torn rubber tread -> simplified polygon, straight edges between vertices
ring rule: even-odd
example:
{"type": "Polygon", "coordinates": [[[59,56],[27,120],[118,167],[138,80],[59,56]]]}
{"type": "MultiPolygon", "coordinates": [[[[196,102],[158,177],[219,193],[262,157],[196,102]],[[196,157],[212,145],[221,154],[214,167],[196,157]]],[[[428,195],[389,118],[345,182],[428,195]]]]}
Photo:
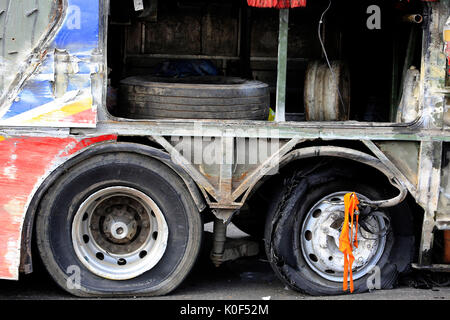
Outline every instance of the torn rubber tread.
{"type": "MultiPolygon", "coordinates": [[[[332,166],[329,169],[318,167],[298,171],[290,177],[285,180],[283,188],[284,195],[279,203],[269,215],[266,224],[266,233],[265,238],[266,252],[273,269],[279,278],[290,287],[295,290],[312,295],[334,295],[343,294],[342,282],[331,282],[321,277],[310,268],[303,257],[299,240],[299,231],[308,210],[302,207],[308,198],[318,194],[322,188],[350,180],[359,181],[363,174],[332,166]],[[293,226],[298,226],[295,232],[293,226]]],[[[395,283],[399,272],[403,271],[412,260],[413,250],[412,223],[407,223],[411,216],[407,206],[402,204],[388,211],[394,211],[390,216],[399,219],[406,219],[404,223],[396,223],[397,227],[409,230],[394,230],[395,235],[388,235],[385,251],[378,263],[381,269],[381,285],[383,289],[391,288],[395,283]],[[403,255],[397,254],[403,251],[403,255]]],[[[355,293],[367,292],[367,278],[371,275],[367,275],[355,281],[355,293]]],[[[380,200],[382,195],[378,194],[380,200]]]]}

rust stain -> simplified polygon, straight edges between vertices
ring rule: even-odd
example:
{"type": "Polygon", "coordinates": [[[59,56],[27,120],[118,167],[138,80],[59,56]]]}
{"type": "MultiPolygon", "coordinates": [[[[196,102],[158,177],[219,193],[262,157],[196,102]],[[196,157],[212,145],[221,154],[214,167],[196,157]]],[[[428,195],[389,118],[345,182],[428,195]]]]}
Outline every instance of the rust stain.
{"type": "Polygon", "coordinates": [[[249,172],[248,171],[243,173],[235,180],[237,181],[241,181],[243,180],[248,176],[249,172]]]}

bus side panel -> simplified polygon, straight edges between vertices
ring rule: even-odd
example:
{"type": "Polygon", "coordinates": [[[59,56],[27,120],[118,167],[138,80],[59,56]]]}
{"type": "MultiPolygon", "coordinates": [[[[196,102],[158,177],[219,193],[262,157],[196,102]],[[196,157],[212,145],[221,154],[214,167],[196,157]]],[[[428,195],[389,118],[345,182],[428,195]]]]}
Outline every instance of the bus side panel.
{"type": "Polygon", "coordinates": [[[4,96],[8,99],[0,99],[0,126],[67,127],[92,128],[96,126],[98,102],[95,101],[94,94],[96,90],[92,77],[103,72],[103,48],[99,41],[100,25],[100,12],[99,1],[87,0],[39,0],[33,7],[37,20],[43,26],[37,30],[34,23],[29,23],[18,31],[13,21],[27,21],[30,10],[19,1],[10,2],[14,5],[4,12],[8,19],[0,19],[0,27],[11,30],[9,35],[19,47],[16,51],[23,54],[6,55],[3,59],[7,67],[0,78],[13,79],[1,86],[0,81],[0,97],[4,96]],[[39,37],[50,38],[46,43],[30,44],[28,39],[31,29],[38,33],[39,37]],[[55,3],[62,7],[58,10],[51,3],[55,3]],[[57,25],[51,29],[47,26],[57,25]]]}
{"type": "Polygon", "coordinates": [[[35,192],[43,181],[54,169],[76,153],[97,142],[115,140],[116,136],[107,136],[85,139],[70,137],[6,137],[0,136],[0,279],[18,280],[19,274],[21,233],[24,219],[30,202],[35,192]]]}

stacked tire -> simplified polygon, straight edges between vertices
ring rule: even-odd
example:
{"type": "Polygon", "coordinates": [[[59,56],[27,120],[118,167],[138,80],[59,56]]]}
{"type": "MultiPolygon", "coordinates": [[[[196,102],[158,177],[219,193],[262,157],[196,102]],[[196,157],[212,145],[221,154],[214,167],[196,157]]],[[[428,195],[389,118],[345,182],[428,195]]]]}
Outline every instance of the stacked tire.
{"type": "Polygon", "coordinates": [[[269,115],[270,94],[268,85],[262,82],[231,77],[210,76],[202,77],[191,77],[178,79],[146,76],[137,76],[124,79],[121,83],[121,98],[118,111],[120,117],[135,119],[199,119],[248,120],[267,120],[269,115]]]}

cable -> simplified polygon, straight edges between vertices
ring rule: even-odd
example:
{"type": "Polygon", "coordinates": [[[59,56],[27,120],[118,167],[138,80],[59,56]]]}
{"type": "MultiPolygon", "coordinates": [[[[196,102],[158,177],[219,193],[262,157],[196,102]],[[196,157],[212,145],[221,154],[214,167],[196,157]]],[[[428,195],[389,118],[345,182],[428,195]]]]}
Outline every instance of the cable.
{"type": "Polygon", "coordinates": [[[322,14],[319,22],[318,29],[318,35],[319,39],[322,49],[324,55],[329,68],[331,72],[333,77],[333,81],[335,82],[337,89],[340,101],[345,111],[345,105],[341,91],[336,80],[337,80],[334,72],[329,59],[328,56],[322,36],[322,26],[324,22],[324,18],[327,13],[330,9],[332,5],[332,0],[329,0],[329,4],[325,11],[322,14]]]}
{"type": "Polygon", "coordinates": [[[383,212],[379,211],[375,211],[375,212],[366,213],[362,213],[361,217],[360,224],[361,229],[377,237],[373,238],[369,237],[365,237],[363,233],[361,233],[362,238],[366,239],[367,240],[377,240],[381,238],[387,237],[388,235],[391,231],[391,221],[389,217],[383,212]],[[366,221],[369,218],[378,218],[383,219],[386,224],[382,229],[378,231],[374,231],[366,221]]]}

